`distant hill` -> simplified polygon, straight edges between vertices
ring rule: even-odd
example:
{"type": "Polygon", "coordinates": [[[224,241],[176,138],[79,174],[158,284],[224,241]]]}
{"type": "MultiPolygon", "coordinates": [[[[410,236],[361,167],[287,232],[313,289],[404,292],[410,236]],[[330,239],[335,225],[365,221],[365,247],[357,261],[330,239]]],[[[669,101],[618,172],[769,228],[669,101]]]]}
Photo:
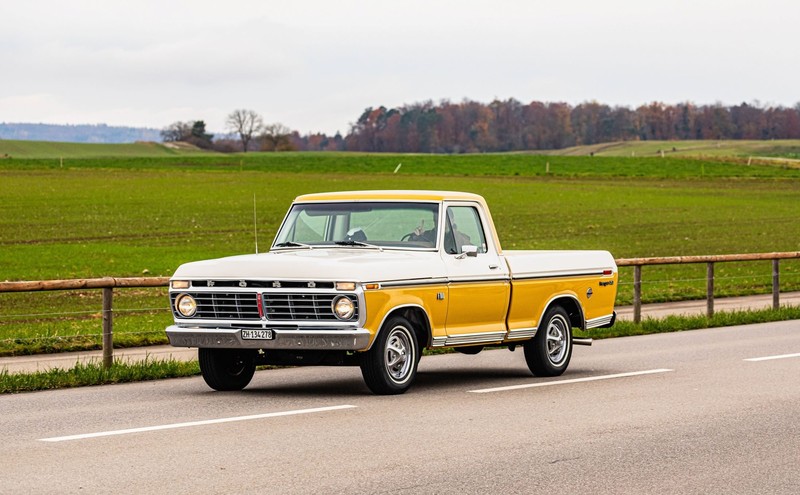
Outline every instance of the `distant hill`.
{"type": "Polygon", "coordinates": [[[74,158],[85,159],[93,158],[158,157],[196,155],[207,155],[215,153],[200,149],[188,143],[162,143],[148,142],[126,143],[75,143],[15,140],[0,140],[0,163],[7,160],[31,158],[38,159],[47,159],[51,158],[60,159],[74,158]]]}
{"type": "Polygon", "coordinates": [[[89,143],[132,143],[138,141],[146,141],[161,142],[160,129],[117,126],[109,126],[104,124],[90,125],[65,125],[18,123],[0,123],[0,139],[7,140],[41,141],[56,142],[89,143]]]}
{"type": "Polygon", "coordinates": [[[541,154],[571,156],[612,156],[627,157],[636,156],[640,157],[655,156],[714,157],[771,157],[794,158],[800,157],[800,140],[794,139],[784,140],[680,140],[626,141],[579,146],[572,147],[555,150],[535,151],[534,154],[541,154]]]}

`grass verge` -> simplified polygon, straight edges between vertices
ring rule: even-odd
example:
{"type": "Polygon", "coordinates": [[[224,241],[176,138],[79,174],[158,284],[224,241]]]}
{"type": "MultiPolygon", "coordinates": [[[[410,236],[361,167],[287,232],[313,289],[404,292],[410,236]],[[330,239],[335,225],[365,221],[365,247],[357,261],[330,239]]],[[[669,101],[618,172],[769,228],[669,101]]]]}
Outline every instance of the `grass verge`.
{"type": "Polygon", "coordinates": [[[196,360],[187,362],[174,360],[145,359],[139,362],[128,362],[118,361],[113,364],[111,368],[105,369],[101,363],[78,363],[71,369],[54,369],[31,373],[10,373],[6,370],[0,371],[0,393],[4,394],[85,386],[144,381],[160,379],[192,376],[200,374],[199,364],[196,360]]]}
{"type": "Polygon", "coordinates": [[[729,311],[716,313],[710,318],[704,315],[691,316],[675,315],[659,319],[651,318],[646,318],[639,324],[628,321],[617,321],[613,327],[605,329],[595,329],[588,332],[575,332],[575,336],[590,337],[597,339],[651,334],[731,326],[746,325],[770,322],[800,319],[800,306],[785,306],[777,310],[769,309],[744,311],[729,311]]]}

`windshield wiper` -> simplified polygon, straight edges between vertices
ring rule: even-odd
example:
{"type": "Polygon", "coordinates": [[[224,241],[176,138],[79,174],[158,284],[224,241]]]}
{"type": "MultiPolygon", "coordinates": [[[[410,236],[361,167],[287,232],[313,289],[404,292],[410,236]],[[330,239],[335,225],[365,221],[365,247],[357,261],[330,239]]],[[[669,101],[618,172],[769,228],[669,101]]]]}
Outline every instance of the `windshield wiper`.
{"type": "Polygon", "coordinates": [[[278,248],[285,247],[300,247],[304,248],[313,249],[313,246],[307,244],[295,242],[293,241],[286,241],[288,242],[283,242],[275,245],[274,247],[278,248]]]}
{"type": "Polygon", "coordinates": [[[344,246],[355,246],[373,248],[378,250],[383,251],[382,247],[354,240],[344,240],[340,241],[335,241],[334,244],[344,246]]]}

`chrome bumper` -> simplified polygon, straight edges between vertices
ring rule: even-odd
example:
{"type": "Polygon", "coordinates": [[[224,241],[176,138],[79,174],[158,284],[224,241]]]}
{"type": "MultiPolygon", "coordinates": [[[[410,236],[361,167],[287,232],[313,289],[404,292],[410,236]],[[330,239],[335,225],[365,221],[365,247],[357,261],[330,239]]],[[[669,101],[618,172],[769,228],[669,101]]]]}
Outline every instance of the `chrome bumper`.
{"type": "Polygon", "coordinates": [[[282,329],[273,329],[273,339],[265,340],[245,340],[241,338],[241,329],[219,328],[180,327],[173,325],[165,330],[172,346],[181,347],[216,348],[286,349],[307,350],[364,350],[369,347],[371,336],[369,330],[358,328],[337,330],[297,329],[288,330],[282,329]]]}

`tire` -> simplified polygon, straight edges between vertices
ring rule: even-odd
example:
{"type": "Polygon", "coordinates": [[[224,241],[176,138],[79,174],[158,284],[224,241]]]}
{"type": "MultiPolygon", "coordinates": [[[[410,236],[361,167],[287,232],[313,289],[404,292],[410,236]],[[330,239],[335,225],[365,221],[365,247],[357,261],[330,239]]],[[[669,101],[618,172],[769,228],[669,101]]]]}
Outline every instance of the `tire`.
{"type": "Polygon", "coordinates": [[[560,306],[552,306],[545,314],[534,338],[524,343],[524,353],[527,365],[534,375],[548,377],[559,376],[565,372],[571,359],[572,349],[571,323],[567,312],[560,306]]]}
{"type": "Polygon", "coordinates": [[[402,317],[397,316],[389,319],[381,329],[371,349],[362,355],[360,366],[365,383],[374,394],[381,395],[391,395],[402,394],[408,390],[414,381],[421,353],[415,331],[409,321],[402,317]]]}
{"type": "Polygon", "coordinates": [[[217,391],[236,391],[244,389],[250,383],[255,371],[255,353],[250,350],[228,349],[219,349],[199,348],[198,353],[199,363],[202,375],[208,386],[217,391]]]}

